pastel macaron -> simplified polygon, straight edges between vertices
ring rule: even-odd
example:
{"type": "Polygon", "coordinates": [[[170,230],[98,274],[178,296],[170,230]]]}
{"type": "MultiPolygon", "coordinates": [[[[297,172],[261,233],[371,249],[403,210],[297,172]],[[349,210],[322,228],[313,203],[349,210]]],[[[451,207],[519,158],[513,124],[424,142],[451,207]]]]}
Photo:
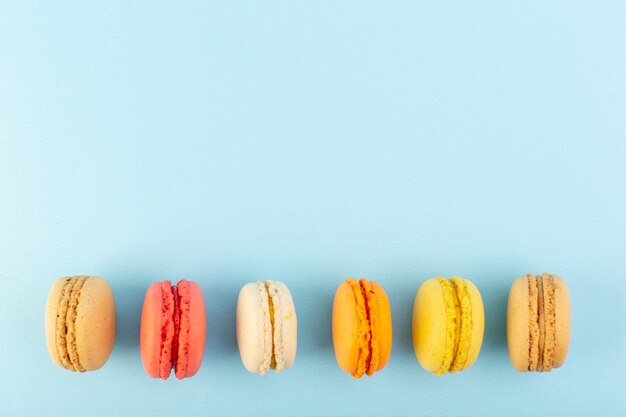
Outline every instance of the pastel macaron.
{"type": "Polygon", "coordinates": [[[392,349],[392,321],[388,298],[383,288],[377,283],[363,278],[358,281],[353,278],[349,278],[338,286],[334,298],[332,314],[332,332],[335,357],[340,368],[355,378],[360,378],[364,375],[372,376],[376,372],[382,370],[387,364],[392,349]]]}
{"type": "Polygon", "coordinates": [[[571,318],[571,306],[568,290],[564,280],[560,276],[544,273],[540,275],[528,274],[518,278],[513,282],[509,294],[507,316],[507,340],[510,359],[514,368],[520,372],[548,372],[561,366],[565,361],[569,349],[571,318]]]}
{"type": "Polygon", "coordinates": [[[413,313],[413,340],[416,357],[423,368],[428,371],[440,376],[448,372],[457,372],[470,368],[475,361],[481,348],[484,330],[484,310],[481,296],[475,285],[469,280],[457,277],[449,279],[438,277],[425,281],[420,287],[415,298],[413,313]]]}
{"type": "Polygon", "coordinates": [[[143,365],[147,374],[154,378],[167,379],[174,368],[176,378],[181,379],[193,376],[200,369],[205,345],[206,321],[204,299],[200,288],[195,282],[182,279],[175,286],[168,280],[152,284],[147,290],[144,301],[141,320],[140,339],[140,348],[143,365]]]}
{"type": "Polygon", "coordinates": [[[116,320],[116,310],[112,290],[106,281],[100,277],[94,276],[66,276],[58,279],[53,285],[48,296],[45,315],[45,331],[48,350],[53,361],[62,368],[75,372],[82,372],[96,370],[103,366],[109,357],[115,344],[116,320]]]}
{"type": "Polygon", "coordinates": [[[244,366],[249,372],[264,375],[270,370],[279,371],[285,370],[291,367],[295,361],[297,346],[297,318],[294,303],[288,287],[282,282],[270,280],[261,280],[245,284],[240,290],[237,303],[236,316],[236,334],[240,356],[244,366]]]}

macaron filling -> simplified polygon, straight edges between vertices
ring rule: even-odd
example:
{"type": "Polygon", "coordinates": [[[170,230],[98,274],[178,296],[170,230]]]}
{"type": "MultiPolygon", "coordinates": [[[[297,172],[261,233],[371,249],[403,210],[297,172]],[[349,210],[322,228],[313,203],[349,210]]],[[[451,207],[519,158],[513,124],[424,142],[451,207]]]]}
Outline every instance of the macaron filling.
{"type": "Polygon", "coordinates": [[[56,327],[56,348],[58,356],[64,368],[72,371],[85,372],[85,368],[81,365],[76,342],[76,328],[77,310],[81,291],[87,276],[74,276],[72,277],[67,277],[57,306],[56,327]]]}
{"type": "Polygon", "coordinates": [[[369,376],[373,375],[378,369],[380,362],[380,318],[378,302],[375,292],[370,282],[365,279],[358,281],[350,277],[346,282],[351,288],[355,297],[357,328],[355,335],[358,350],[356,367],[351,375],[356,378],[361,378],[365,373],[369,376]]]}
{"type": "Polygon", "coordinates": [[[256,282],[260,296],[260,301],[263,314],[263,355],[261,363],[259,367],[259,374],[263,375],[271,369],[279,371],[285,369],[284,350],[282,335],[282,323],[280,319],[281,315],[281,307],[279,291],[272,281],[268,280],[262,281],[260,280],[256,282]]]}
{"type": "Polygon", "coordinates": [[[540,318],[539,309],[539,287],[537,277],[529,274],[527,276],[529,296],[529,323],[528,327],[529,335],[529,344],[528,349],[529,353],[528,370],[531,371],[536,371],[539,361],[540,328],[539,323],[540,318]]]}
{"type": "Polygon", "coordinates": [[[373,375],[378,369],[380,361],[380,342],[379,338],[380,334],[380,317],[377,298],[371,283],[364,279],[359,281],[366,300],[365,305],[370,328],[369,349],[369,355],[366,373],[369,376],[373,375]]]}
{"type": "Polygon", "coordinates": [[[365,299],[365,295],[362,288],[356,280],[351,278],[346,281],[352,289],[355,297],[356,309],[356,316],[358,324],[356,334],[356,338],[358,351],[356,368],[351,375],[356,378],[360,378],[366,372],[369,358],[370,330],[370,326],[365,299]]]}
{"type": "Polygon", "coordinates": [[[458,319],[458,300],[456,296],[456,292],[450,282],[444,278],[436,278],[441,288],[443,295],[445,307],[446,321],[446,334],[444,354],[440,367],[435,373],[437,375],[443,375],[449,369],[454,357],[455,349],[457,342],[456,324],[458,319]]]}
{"type": "Polygon", "coordinates": [[[455,277],[450,280],[455,289],[456,298],[457,297],[460,315],[460,324],[457,324],[457,339],[456,351],[449,372],[457,372],[465,369],[471,345],[471,337],[473,328],[471,299],[467,285],[463,278],[455,277]]]}
{"type": "Polygon", "coordinates": [[[528,274],[527,276],[529,295],[529,352],[528,371],[548,372],[554,367],[555,343],[555,288],[553,276],[545,273],[539,276],[528,274]]]}
{"type": "Polygon", "coordinates": [[[538,303],[537,310],[538,315],[537,319],[539,331],[538,346],[538,357],[536,371],[543,371],[543,357],[545,342],[545,325],[544,302],[544,292],[543,283],[541,277],[537,277],[537,295],[538,293],[537,302],[538,303]]]}
{"type": "Polygon", "coordinates": [[[174,324],[176,297],[170,281],[166,280],[161,283],[162,308],[161,309],[161,339],[159,363],[159,377],[164,380],[168,378],[171,372],[173,360],[173,342],[175,338],[175,324],[174,324]]]}
{"type": "Polygon", "coordinates": [[[471,345],[472,321],[472,309],[470,295],[465,281],[461,278],[455,277],[450,280],[440,277],[437,280],[441,288],[444,300],[446,319],[446,334],[444,354],[439,368],[434,373],[439,376],[443,375],[447,372],[456,372],[464,369],[469,353],[471,345]]]}
{"type": "Polygon", "coordinates": [[[176,357],[171,358],[175,368],[175,374],[178,379],[182,379],[187,375],[189,343],[190,321],[190,283],[186,280],[180,280],[175,289],[175,295],[177,295],[178,302],[176,304],[177,310],[175,314],[179,319],[175,321],[176,335],[175,337],[176,345],[172,352],[176,352],[176,357]]]}
{"type": "Polygon", "coordinates": [[[161,283],[162,308],[161,309],[161,338],[159,362],[159,377],[164,380],[168,378],[172,369],[175,369],[175,374],[178,379],[184,378],[186,373],[190,323],[189,322],[189,301],[190,297],[189,282],[185,280],[180,280],[177,286],[172,286],[170,280],[166,280],[161,283]]]}
{"type": "Polygon", "coordinates": [[[272,331],[272,344],[270,368],[279,371],[283,370],[285,366],[283,336],[282,332],[281,309],[281,303],[279,291],[272,281],[266,279],[263,283],[268,296],[268,306],[270,323],[272,331]]]}
{"type": "Polygon", "coordinates": [[[275,336],[276,338],[274,309],[273,300],[269,292],[270,292],[267,282],[265,285],[268,292],[268,301],[269,305],[268,305],[270,324],[272,331],[272,345],[270,365],[271,370],[276,368],[276,344],[275,336]]]}
{"type": "Polygon", "coordinates": [[[554,276],[547,274],[542,274],[542,283],[544,299],[543,317],[545,332],[543,347],[542,371],[548,372],[554,367],[556,348],[555,295],[555,289],[554,276]]]}
{"type": "Polygon", "coordinates": [[[266,373],[271,369],[272,353],[272,326],[269,309],[269,303],[268,294],[264,284],[262,281],[257,281],[257,286],[260,297],[260,303],[263,314],[263,353],[261,362],[259,366],[259,373],[262,375],[266,373]]]}

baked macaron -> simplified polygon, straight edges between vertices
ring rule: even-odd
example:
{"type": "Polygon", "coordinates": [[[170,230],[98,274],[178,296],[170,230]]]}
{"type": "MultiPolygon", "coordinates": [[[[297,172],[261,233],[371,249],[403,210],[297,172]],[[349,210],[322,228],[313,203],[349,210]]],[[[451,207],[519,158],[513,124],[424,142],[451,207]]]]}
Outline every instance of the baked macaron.
{"type": "Polygon", "coordinates": [[[294,303],[288,287],[283,282],[268,280],[260,280],[243,285],[239,293],[236,314],[236,334],[240,356],[244,366],[249,372],[263,375],[271,369],[278,371],[286,370],[292,366],[295,359],[297,347],[297,318],[294,303]]]}
{"type": "Polygon", "coordinates": [[[105,364],[114,346],[116,329],[116,315],[114,298],[110,287],[106,281],[100,277],[94,276],[69,276],[59,278],[52,286],[47,301],[45,317],[45,331],[48,350],[53,361],[62,368],[75,372],[84,372],[98,369],[105,364]]]}
{"type": "Polygon", "coordinates": [[[527,274],[514,280],[509,294],[507,318],[507,340],[510,359],[514,368],[521,372],[548,372],[561,366],[567,357],[570,338],[571,306],[567,286],[560,276],[544,273],[540,275],[527,274]]]}
{"type": "Polygon", "coordinates": [[[457,372],[470,368],[478,356],[482,342],[484,330],[484,311],[482,299],[478,290],[472,282],[463,278],[455,277],[448,279],[438,277],[426,281],[421,285],[416,295],[413,312],[413,340],[415,353],[419,362],[424,369],[440,376],[448,372],[457,372]]]}
{"type": "Polygon", "coordinates": [[[154,378],[167,379],[174,368],[176,378],[181,379],[193,376],[200,367],[204,351],[206,327],[206,321],[204,301],[200,287],[194,282],[181,279],[175,287],[169,280],[152,284],[148,289],[144,301],[141,320],[140,341],[140,348],[143,365],[147,374],[154,378]]]}
{"type": "Polygon", "coordinates": [[[371,376],[376,372],[382,370],[388,362],[392,346],[392,323],[389,302],[386,294],[382,287],[377,283],[364,278],[358,281],[354,278],[350,278],[338,286],[334,298],[332,316],[332,332],[335,356],[340,369],[359,379],[365,374],[371,376]]]}

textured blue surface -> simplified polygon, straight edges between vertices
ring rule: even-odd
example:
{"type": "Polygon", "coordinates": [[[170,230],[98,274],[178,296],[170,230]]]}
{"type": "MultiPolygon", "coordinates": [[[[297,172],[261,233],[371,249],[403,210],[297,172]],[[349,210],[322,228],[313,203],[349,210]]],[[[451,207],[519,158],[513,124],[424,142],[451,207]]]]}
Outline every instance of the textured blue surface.
{"type": "Polygon", "coordinates": [[[0,305],[1,355],[0,412],[3,416],[212,415],[300,415],[625,416],[624,392],[626,200],[626,3],[620,1],[436,2],[226,2],[223,6],[166,2],[63,2],[46,5],[17,1],[0,5],[0,277],[5,294],[0,305]],[[438,275],[461,275],[474,281],[484,296],[487,324],[483,349],[473,369],[438,378],[420,369],[409,338],[413,295],[423,280],[438,275]],[[98,372],[79,375],[60,370],[48,359],[43,332],[44,303],[52,280],[64,274],[101,274],[112,284],[118,308],[118,341],[109,362],[98,372]],[[151,281],[183,277],[197,281],[203,288],[209,317],[206,353],[201,371],[193,379],[160,381],[145,376],[137,347],[143,293],[151,281]],[[569,284],[573,305],[572,345],[566,366],[549,374],[519,375],[509,365],[505,336],[505,311],[509,285],[519,274],[546,271],[561,274],[569,284]],[[331,302],[336,286],[350,275],[380,281],[390,297],[394,322],[394,348],[387,368],[370,379],[354,380],[336,367],[330,333],[331,302]],[[295,366],[287,372],[260,377],[247,373],[239,361],[235,337],[235,302],[243,283],[262,278],[282,279],[292,290],[299,318],[299,349],[295,366]]]}

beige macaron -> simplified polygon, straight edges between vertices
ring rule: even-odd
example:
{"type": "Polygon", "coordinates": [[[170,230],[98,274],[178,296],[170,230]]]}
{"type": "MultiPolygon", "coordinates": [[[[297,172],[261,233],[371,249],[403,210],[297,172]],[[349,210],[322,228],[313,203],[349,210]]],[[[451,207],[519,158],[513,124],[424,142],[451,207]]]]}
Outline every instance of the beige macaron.
{"type": "Polygon", "coordinates": [[[513,283],[509,294],[507,318],[507,340],[510,359],[514,368],[521,372],[548,372],[561,366],[565,361],[568,351],[570,339],[571,308],[568,290],[564,280],[560,276],[544,273],[540,275],[528,274],[517,279],[513,283]]]}
{"type": "Polygon", "coordinates": [[[240,291],[237,304],[236,317],[236,334],[240,356],[244,366],[249,372],[263,375],[270,370],[281,371],[289,368],[294,364],[297,347],[297,318],[294,303],[288,287],[283,282],[268,280],[260,280],[245,284],[240,291]]]}
{"type": "Polygon", "coordinates": [[[99,369],[107,360],[113,348],[115,341],[116,317],[114,298],[110,287],[106,281],[100,277],[94,276],[68,276],[59,278],[53,285],[48,296],[45,317],[45,331],[48,350],[53,361],[62,368],[75,372],[83,372],[99,369]]]}

